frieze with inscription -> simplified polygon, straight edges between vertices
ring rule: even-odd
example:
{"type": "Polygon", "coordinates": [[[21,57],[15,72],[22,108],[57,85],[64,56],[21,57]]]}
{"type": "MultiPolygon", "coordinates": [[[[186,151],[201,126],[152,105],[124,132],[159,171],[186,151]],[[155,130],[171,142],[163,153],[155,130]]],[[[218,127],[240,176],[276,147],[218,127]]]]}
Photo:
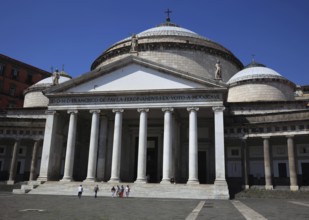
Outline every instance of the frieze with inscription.
{"type": "Polygon", "coordinates": [[[218,93],[212,93],[210,94],[185,94],[177,95],[179,94],[171,95],[139,95],[141,96],[133,95],[109,96],[103,96],[75,97],[52,97],[51,96],[49,106],[69,105],[80,105],[103,104],[116,104],[120,103],[125,104],[148,103],[168,103],[191,102],[201,102],[222,101],[222,95],[218,93]]]}

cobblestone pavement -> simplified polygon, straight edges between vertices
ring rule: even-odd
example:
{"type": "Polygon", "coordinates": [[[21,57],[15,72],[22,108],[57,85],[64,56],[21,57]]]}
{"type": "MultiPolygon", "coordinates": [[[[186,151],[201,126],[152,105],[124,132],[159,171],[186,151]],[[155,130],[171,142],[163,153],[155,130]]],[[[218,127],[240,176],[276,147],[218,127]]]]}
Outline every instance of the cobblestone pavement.
{"type": "Polygon", "coordinates": [[[309,219],[309,200],[273,199],[249,199],[227,200],[193,200],[171,199],[116,198],[100,197],[96,198],[88,196],[84,196],[80,199],[76,196],[57,196],[35,195],[17,195],[6,192],[0,192],[0,220],[22,219],[32,220],[65,219],[102,219],[115,220],[127,219],[131,220],[174,219],[200,220],[205,219],[227,219],[231,220],[250,219],[291,219],[295,220],[300,219],[309,219]]]}

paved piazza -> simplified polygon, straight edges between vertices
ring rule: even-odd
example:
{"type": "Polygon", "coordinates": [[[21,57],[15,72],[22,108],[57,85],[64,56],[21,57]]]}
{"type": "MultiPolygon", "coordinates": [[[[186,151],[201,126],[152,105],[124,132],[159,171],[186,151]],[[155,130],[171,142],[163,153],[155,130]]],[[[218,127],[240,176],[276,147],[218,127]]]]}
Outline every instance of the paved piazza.
{"type": "Polygon", "coordinates": [[[230,200],[193,200],[169,199],[117,198],[99,197],[95,199],[95,197],[85,196],[80,199],[76,196],[56,196],[34,195],[17,195],[2,192],[0,195],[0,220],[21,219],[33,220],[64,219],[118,219],[130,219],[134,220],[141,219],[182,219],[191,220],[195,219],[199,220],[206,219],[227,219],[231,220],[248,219],[309,219],[309,200],[267,199],[252,199],[230,200]]]}

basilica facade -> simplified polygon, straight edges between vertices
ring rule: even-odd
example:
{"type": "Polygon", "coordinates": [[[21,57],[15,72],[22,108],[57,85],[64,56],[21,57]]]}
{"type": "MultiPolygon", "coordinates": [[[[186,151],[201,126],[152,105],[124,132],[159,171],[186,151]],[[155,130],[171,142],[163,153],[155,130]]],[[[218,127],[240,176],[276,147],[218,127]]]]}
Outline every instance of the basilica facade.
{"type": "Polygon", "coordinates": [[[294,191],[304,188],[309,185],[309,119],[307,87],[298,86],[275,71],[253,60],[249,65],[244,66],[241,61],[221,45],[167,20],[162,24],[117,42],[107,49],[92,63],[90,71],[72,80],[64,71],[54,73],[54,76],[40,81],[26,90],[24,108],[7,110],[1,114],[0,147],[1,178],[9,183],[26,180],[70,182],[75,181],[116,183],[127,182],[136,184],[151,183],[162,184],[213,185],[214,198],[229,198],[229,189],[257,187],[271,189],[282,186],[294,191]]]}

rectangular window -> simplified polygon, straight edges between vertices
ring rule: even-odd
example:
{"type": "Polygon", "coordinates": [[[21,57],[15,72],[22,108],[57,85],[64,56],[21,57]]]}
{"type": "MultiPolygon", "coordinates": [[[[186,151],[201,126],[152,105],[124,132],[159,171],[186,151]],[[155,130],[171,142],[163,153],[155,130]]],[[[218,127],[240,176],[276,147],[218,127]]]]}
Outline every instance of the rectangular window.
{"type": "Polygon", "coordinates": [[[28,73],[26,83],[31,84],[33,83],[33,73],[28,73]]]}
{"type": "Polygon", "coordinates": [[[297,147],[297,152],[299,156],[309,156],[309,145],[307,144],[298,144],[297,147]]]}
{"type": "Polygon", "coordinates": [[[5,155],[5,147],[4,146],[0,146],[0,155],[5,155]]]}
{"type": "Polygon", "coordinates": [[[0,171],[4,170],[2,168],[3,164],[2,166],[3,162],[4,161],[0,160],[0,171]]]}
{"type": "Polygon", "coordinates": [[[240,152],[240,148],[238,147],[228,147],[227,150],[228,158],[240,158],[241,154],[240,152]]]}
{"type": "Polygon", "coordinates": [[[1,63],[0,64],[0,75],[4,75],[5,71],[5,65],[1,63]]]}
{"type": "Polygon", "coordinates": [[[9,92],[10,97],[11,96],[15,96],[16,89],[16,85],[12,84],[10,87],[9,92]]]}
{"type": "Polygon", "coordinates": [[[284,178],[288,177],[287,176],[287,167],[286,163],[278,163],[278,169],[279,177],[284,178]]]}
{"type": "Polygon", "coordinates": [[[12,68],[11,74],[12,78],[13,79],[17,80],[19,76],[19,70],[16,68],[12,68]]]}
{"type": "Polygon", "coordinates": [[[7,107],[10,108],[15,108],[16,106],[16,102],[14,100],[10,100],[7,107]]]}
{"type": "Polygon", "coordinates": [[[24,146],[20,146],[22,147],[19,147],[18,151],[18,155],[21,156],[25,156],[26,154],[26,147],[24,146]]]}

